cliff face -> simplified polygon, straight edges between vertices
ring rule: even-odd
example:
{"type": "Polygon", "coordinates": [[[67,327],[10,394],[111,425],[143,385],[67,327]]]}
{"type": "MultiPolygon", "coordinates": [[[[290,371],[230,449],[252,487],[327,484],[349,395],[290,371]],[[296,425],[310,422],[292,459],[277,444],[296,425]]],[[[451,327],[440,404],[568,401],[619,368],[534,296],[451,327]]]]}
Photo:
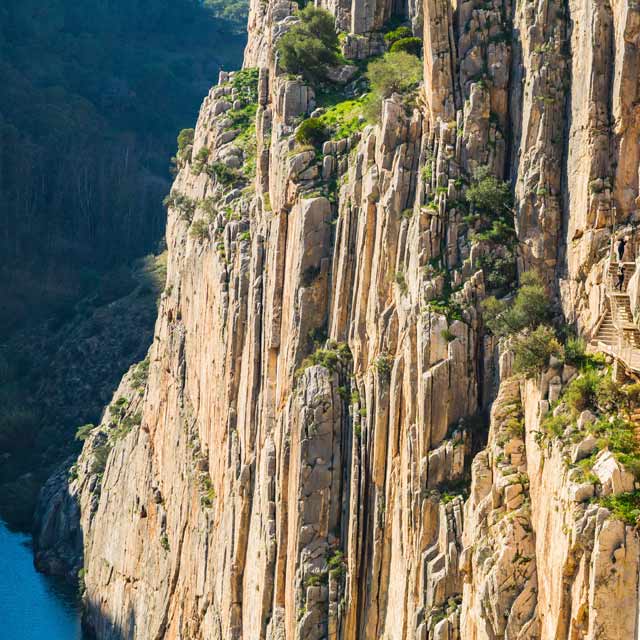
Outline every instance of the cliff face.
{"type": "Polygon", "coordinates": [[[424,88],[410,107],[398,95],[384,101],[380,123],[324,145],[321,154],[295,144],[294,129],[316,107],[314,89],[277,71],[272,45],[293,20],[294,4],[254,1],[251,9],[246,67],[259,67],[255,139],[229,132],[229,119],[250,100],[226,73],[203,104],[193,142],[174,185],[167,230],[169,262],[139,423],[115,442],[100,478],[94,470],[95,451],[110,428],[108,416],[85,446],[71,490],[80,505],[88,623],[100,638],[348,639],[633,638],[638,614],[637,580],[640,549],[637,534],[602,506],[588,502],[594,491],[567,471],[562,442],[539,443],[540,420],[574,373],[567,364],[527,383],[510,376],[511,358],[483,328],[479,302],[498,286],[490,280],[488,262],[538,269],[569,317],[588,335],[603,309],[603,270],[613,222],[633,223],[638,185],[638,126],[635,121],[640,13],[632,4],[464,2],[456,7],[443,0],[415,4],[327,2],[351,54],[366,56],[380,40],[376,33],[393,14],[404,14],[424,40],[424,88]],[[518,251],[473,234],[461,204],[467,177],[483,166],[514,184],[518,251]],[[245,189],[228,187],[219,163],[245,175],[245,189]],[[213,160],[217,170],[202,172],[201,158],[213,160]],[[488,436],[483,416],[493,402],[488,436]],[[470,497],[461,489],[471,468],[470,497]]]}

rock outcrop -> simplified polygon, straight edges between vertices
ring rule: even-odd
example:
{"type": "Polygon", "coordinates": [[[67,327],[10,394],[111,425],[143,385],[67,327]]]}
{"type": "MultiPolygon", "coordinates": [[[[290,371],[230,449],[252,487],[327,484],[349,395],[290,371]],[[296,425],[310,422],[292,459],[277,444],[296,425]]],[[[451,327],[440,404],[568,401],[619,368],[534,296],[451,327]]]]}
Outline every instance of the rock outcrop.
{"type": "MultiPolygon", "coordinates": [[[[203,104],[191,148],[184,152],[169,202],[167,288],[162,296],[139,423],[116,440],[106,422],[87,442],[60,513],[79,507],[83,543],[86,621],[100,639],[362,639],[633,638],[638,611],[637,581],[640,552],[638,534],[589,497],[593,487],[570,476],[562,444],[539,440],[540,421],[572,375],[569,366],[526,383],[510,375],[509,354],[484,329],[480,301],[509,282],[510,269],[537,269],[571,320],[588,332],[603,309],[602,274],[614,207],[618,221],[632,222],[637,191],[637,134],[632,114],[637,82],[638,10],[631,5],[577,5],[428,0],[422,5],[327,2],[345,36],[344,49],[359,58],[380,50],[379,31],[393,14],[405,15],[424,38],[424,84],[419,99],[410,103],[397,94],[383,102],[380,121],[312,150],[295,142],[295,127],[318,106],[315,89],[279,71],[272,46],[295,18],[292,3],[254,1],[251,7],[246,67],[256,67],[256,128],[240,135],[231,125],[234,113],[250,102],[234,75],[224,74],[203,104]],[[516,244],[495,239],[464,207],[465,186],[482,170],[514,184],[516,244]],[[95,472],[96,437],[112,444],[104,470],[95,472]],[[606,35],[613,58],[597,45],[606,35]],[[603,189],[589,188],[600,177],[603,189]]],[[[602,456],[593,470],[612,494],[636,487],[617,463],[602,456]]]]}

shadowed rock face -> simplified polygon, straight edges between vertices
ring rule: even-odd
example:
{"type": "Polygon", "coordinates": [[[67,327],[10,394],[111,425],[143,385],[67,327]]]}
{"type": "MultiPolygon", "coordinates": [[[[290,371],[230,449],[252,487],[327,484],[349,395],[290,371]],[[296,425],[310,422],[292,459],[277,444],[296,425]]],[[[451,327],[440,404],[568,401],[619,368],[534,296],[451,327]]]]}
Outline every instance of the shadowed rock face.
{"type": "MultiPolygon", "coordinates": [[[[379,124],[323,145],[322,157],[294,143],[297,120],[315,109],[314,90],[277,72],[271,46],[291,21],[292,4],[253,2],[245,63],[259,68],[255,176],[244,177],[245,189],[226,187],[219,173],[193,170],[202,148],[212,161],[245,167],[249,152],[223,134],[234,101],[243,99],[225,73],[202,106],[190,158],[184,158],[172,192],[191,199],[193,211],[175,198],[167,221],[168,275],[153,343],[140,423],[115,442],[101,476],[92,471],[97,448],[110,431],[107,421],[88,439],[69,492],[81,509],[88,622],[99,638],[392,639],[631,638],[637,613],[638,536],[587,498],[588,490],[565,470],[561,443],[540,448],[535,438],[542,414],[573,374],[567,366],[525,384],[510,376],[510,359],[483,330],[479,303],[490,290],[483,267],[487,252],[501,253],[470,234],[462,204],[465,180],[483,165],[514,184],[519,269],[539,269],[555,296],[582,330],[589,329],[602,311],[602,271],[615,204],[619,221],[633,223],[638,174],[623,146],[638,136],[628,112],[637,88],[637,11],[628,5],[463,3],[456,8],[441,0],[405,8],[415,25],[424,22],[424,88],[415,106],[407,107],[399,95],[384,101],[379,124]],[[615,55],[604,60],[597,35],[606,36],[615,55]],[[452,288],[455,310],[434,303],[452,288]],[[587,188],[590,181],[606,175],[602,190],[587,188]],[[482,416],[492,404],[488,440],[482,416]],[[206,220],[208,232],[197,231],[197,220],[206,220]],[[460,488],[471,475],[468,499],[460,488]],[[629,616],[615,615],[622,602],[629,616]]],[[[359,50],[367,50],[366,32],[380,27],[398,6],[355,2],[329,5],[341,27],[357,33],[359,50]]],[[[599,466],[609,479],[622,473],[605,460],[599,466]]]]}

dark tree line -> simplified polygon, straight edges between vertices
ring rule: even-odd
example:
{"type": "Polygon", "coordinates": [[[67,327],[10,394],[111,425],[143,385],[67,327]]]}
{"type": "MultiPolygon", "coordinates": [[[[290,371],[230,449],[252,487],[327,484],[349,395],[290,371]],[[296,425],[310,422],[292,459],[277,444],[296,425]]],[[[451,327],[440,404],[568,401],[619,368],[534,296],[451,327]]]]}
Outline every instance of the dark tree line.
{"type": "Polygon", "coordinates": [[[1,331],[85,294],[87,283],[104,271],[154,249],[164,233],[164,213],[161,202],[169,187],[168,159],[174,153],[176,132],[194,122],[200,101],[217,76],[218,68],[239,66],[245,37],[238,34],[238,26],[220,18],[220,5],[214,10],[194,0],[5,0],[0,7],[0,225],[0,288],[4,301],[1,331]]]}

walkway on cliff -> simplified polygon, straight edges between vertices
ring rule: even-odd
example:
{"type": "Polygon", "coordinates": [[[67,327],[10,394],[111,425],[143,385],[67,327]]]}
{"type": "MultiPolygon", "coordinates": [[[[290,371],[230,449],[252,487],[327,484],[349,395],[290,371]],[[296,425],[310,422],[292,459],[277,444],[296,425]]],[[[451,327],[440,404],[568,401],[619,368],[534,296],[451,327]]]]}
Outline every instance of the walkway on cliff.
{"type": "Polygon", "coordinates": [[[605,288],[607,299],[606,308],[594,330],[592,343],[595,348],[612,356],[628,370],[640,374],[640,331],[634,320],[628,288],[630,280],[636,271],[636,263],[629,259],[629,249],[623,256],[623,261],[619,261],[613,240],[604,278],[605,288]],[[617,287],[619,267],[624,269],[624,279],[622,287],[617,287]]]}

